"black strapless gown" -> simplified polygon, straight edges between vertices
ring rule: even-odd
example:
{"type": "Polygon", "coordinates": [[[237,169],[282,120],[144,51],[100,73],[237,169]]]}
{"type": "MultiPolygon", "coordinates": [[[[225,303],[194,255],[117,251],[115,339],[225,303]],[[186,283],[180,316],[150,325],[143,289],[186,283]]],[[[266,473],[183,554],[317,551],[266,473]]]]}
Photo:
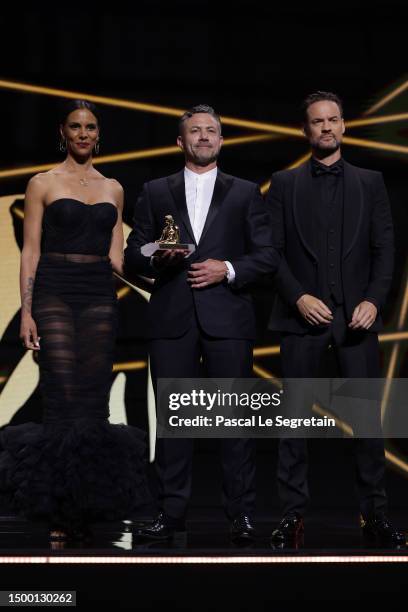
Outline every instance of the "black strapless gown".
{"type": "Polygon", "coordinates": [[[109,424],[109,395],[112,378],[112,365],[117,323],[117,302],[111,265],[108,256],[112,231],[117,219],[116,207],[110,203],[87,205],[75,199],[61,198],[49,205],[44,212],[42,252],[36,274],[33,296],[32,313],[38,329],[41,349],[39,353],[40,383],[44,409],[43,425],[31,423],[7,427],[0,433],[0,490],[14,510],[28,518],[46,519],[56,525],[72,527],[94,520],[125,519],[137,508],[149,500],[145,471],[145,434],[134,427],[109,424]]]}

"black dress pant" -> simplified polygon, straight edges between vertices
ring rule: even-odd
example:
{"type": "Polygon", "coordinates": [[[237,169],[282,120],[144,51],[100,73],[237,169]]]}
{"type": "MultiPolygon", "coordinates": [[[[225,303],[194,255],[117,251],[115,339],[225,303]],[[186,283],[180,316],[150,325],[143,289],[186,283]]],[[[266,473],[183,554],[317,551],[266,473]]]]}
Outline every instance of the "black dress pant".
{"type": "MultiPolygon", "coordinates": [[[[322,360],[328,347],[332,345],[339,367],[341,377],[350,378],[380,378],[379,349],[377,333],[361,330],[352,331],[347,326],[343,307],[340,305],[332,309],[334,319],[330,325],[313,329],[305,335],[283,334],[281,341],[281,355],[283,378],[318,378],[321,373],[322,360]]],[[[361,512],[364,518],[385,513],[387,509],[387,500],[384,488],[385,461],[384,452],[384,443],[382,438],[356,438],[354,442],[356,463],[356,480],[361,512]]],[[[278,485],[279,495],[284,515],[296,512],[303,516],[309,501],[307,478],[308,459],[307,454],[307,439],[287,439],[280,440],[278,468],[278,485]]]]}
{"type": "MultiPolygon", "coordinates": [[[[151,371],[154,389],[159,378],[198,378],[204,375],[210,377],[239,378],[247,378],[252,376],[253,351],[253,342],[246,339],[233,339],[213,338],[204,333],[194,315],[189,331],[180,338],[153,339],[150,343],[151,371]]],[[[191,493],[193,448],[193,439],[174,439],[158,438],[156,446],[156,466],[159,483],[159,507],[168,517],[180,520],[184,520],[191,493]]],[[[220,440],[222,472],[222,502],[228,518],[232,520],[241,513],[253,515],[255,499],[255,442],[251,439],[229,438],[220,440]]]]}

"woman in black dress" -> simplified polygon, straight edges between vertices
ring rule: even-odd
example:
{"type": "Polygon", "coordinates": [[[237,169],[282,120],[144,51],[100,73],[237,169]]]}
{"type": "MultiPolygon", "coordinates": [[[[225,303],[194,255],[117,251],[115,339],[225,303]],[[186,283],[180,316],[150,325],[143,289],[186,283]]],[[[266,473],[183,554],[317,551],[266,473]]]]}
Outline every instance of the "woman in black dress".
{"type": "Polygon", "coordinates": [[[8,427],[1,433],[0,487],[8,496],[14,509],[29,518],[45,518],[50,522],[52,540],[82,534],[92,520],[126,519],[134,508],[146,502],[148,495],[145,477],[144,436],[137,428],[109,424],[109,396],[117,317],[117,310],[113,271],[123,272],[123,234],[122,225],[123,189],[116,180],[106,178],[92,166],[92,153],[99,150],[99,124],[95,106],[85,101],[77,100],[69,103],[60,126],[60,149],[67,152],[65,161],[48,172],[36,175],[29,182],[25,198],[24,243],[21,262],[22,319],[20,335],[25,347],[38,352],[44,413],[42,426],[32,423],[8,427]]]}

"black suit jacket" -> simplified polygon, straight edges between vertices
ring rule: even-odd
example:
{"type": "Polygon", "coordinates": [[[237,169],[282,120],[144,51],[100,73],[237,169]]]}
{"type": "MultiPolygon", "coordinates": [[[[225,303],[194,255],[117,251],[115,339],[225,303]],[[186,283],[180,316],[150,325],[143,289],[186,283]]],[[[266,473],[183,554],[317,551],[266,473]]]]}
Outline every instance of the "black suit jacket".
{"type": "Polygon", "coordinates": [[[255,322],[251,297],[246,286],[264,275],[276,272],[280,256],[272,246],[272,233],[266,208],[256,184],[223,173],[218,170],[213,196],[201,237],[194,254],[175,267],[169,267],[159,273],[151,266],[150,259],[143,256],[140,251],[141,246],[158,239],[163,228],[165,215],[171,214],[179,227],[181,243],[196,243],[189,219],[185,196],[184,169],[177,174],[146,183],[135,207],[134,228],[128,239],[125,255],[125,264],[130,276],[135,273],[156,278],[149,306],[149,327],[145,333],[150,338],[179,337],[188,330],[194,309],[203,330],[210,335],[219,338],[245,338],[250,339],[255,337],[255,322]],[[224,282],[193,291],[187,281],[187,272],[193,262],[201,262],[210,258],[230,261],[235,270],[236,280],[230,285],[224,282]]]}
{"type": "MultiPolygon", "coordinates": [[[[393,228],[388,197],[381,173],[356,167],[344,161],[344,198],[341,271],[347,319],[351,320],[354,308],[365,299],[373,301],[378,308],[378,316],[370,330],[377,331],[382,327],[380,311],[384,303],[391,283],[394,257],[393,228]]],[[[296,302],[303,293],[311,294],[321,299],[318,289],[318,267],[326,263],[319,260],[313,247],[312,196],[313,192],[310,160],[296,169],[274,173],[266,201],[272,217],[273,244],[282,254],[281,265],[275,278],[277,291],[269,325],[272,330],[300,333],[306,333],[311,327],[298,312],[296,302]]]]}

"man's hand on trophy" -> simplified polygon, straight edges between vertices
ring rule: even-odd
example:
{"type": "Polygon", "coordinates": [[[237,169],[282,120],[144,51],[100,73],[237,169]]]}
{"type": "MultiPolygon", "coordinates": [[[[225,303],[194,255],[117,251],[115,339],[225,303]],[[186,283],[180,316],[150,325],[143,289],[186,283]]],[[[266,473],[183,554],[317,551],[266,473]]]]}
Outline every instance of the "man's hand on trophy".
{"type": "Polygon", "coordinates": [[[205,287],[213,284],[222,282],[226,277],[228,269],[224,261],[212,259],[208,259],[203,262],[192,264],[188,274],[188,281],[194,289],[204,288],[205,287]]]}
{"type": "Polygon", "coordinates": [[[304,294],[297,300],[296,305],[300,313],[305,320],[312,325],[329,324],[333,318],[331,311],[321,300],[309,294],[304,294]]]}
{"type": "Polygon", "coordinates": [[[186,249],[175,249],[171,249],[157,250],[153,257],[153,264],[155,268],[160,269],[167,267],[176,265],[182,261],[190,252],[186,249]]]}

